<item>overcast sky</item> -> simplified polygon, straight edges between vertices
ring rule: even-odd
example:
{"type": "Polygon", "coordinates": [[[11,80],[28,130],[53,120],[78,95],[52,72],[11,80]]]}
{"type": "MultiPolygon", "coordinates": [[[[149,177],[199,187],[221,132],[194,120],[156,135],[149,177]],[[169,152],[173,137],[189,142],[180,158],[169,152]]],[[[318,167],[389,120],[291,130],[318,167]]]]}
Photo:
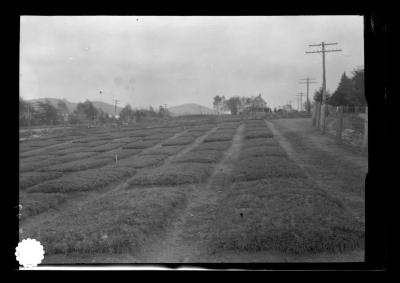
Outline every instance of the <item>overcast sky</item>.
{"type": "Polygon", "coordinates": [[[306,91],[305,85],[299,84],[299,79],[307,77],[315,78],[319,83],[311,86],[310,95],[322,84],[322,56],[318,54],[305,54],[305,51],[316,50],[317,46],[308,48],[308,44],[317,44],[321,42],[339,42],[334,48],[341,48],[343,52],[327,53],[326,61],[328,90],[334,91],[343,72],[349,75],[354,68],[364,65],[363,30],[363,16],[306,16],[250,17],[210,16],[205,17],[129,16],[120,17],[110,16],[22,16],[20,36],[20,95],[26,99],[46,97],[66,99],[75,103],[87,99],[112,103],[113,96],[120,100],[120,107],[128,103],[134,108],[164,105],[172,106],[187,103],[197,103],[211,108],[214,95],[235,96],[251,96],[260,93],[270,107],[276,107],[292,101],[293,106],[297,107],[296,93],[306,91]]]}

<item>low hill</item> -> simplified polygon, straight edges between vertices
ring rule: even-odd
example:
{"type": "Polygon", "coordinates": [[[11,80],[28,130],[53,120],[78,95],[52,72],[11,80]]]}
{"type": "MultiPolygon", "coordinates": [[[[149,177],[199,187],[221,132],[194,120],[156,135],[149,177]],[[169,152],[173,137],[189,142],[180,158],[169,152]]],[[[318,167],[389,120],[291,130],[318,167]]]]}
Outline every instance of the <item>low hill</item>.
{"type": "MultiPolygon", "coordinates": [[[[50,101],[53,106],[57,107],[58,102],[63,101],[65,102],[70,112],[74,111],[79,103],[71,102],[65,99],[49,98],[38,98],[40,99],[35,99],[29,100],[29,102],[33,102],[40,101],[44,102],[46,99],[50,101]]],[[[99,101],[91,101],[94,106],[103,110],[106,114],[110,114],[114,115],[115,106],[111,104],[99,101]]],[[[117,114],[122,110],[122,108],[117,106],[116,110],[117,114]]]]}
{"type": "Polygon", "coordinates": [[[207,107],[196,104],[185,104],[181,105],[170,107],[168,109],[172,116],[194,115],[200,115],[204,114],[211,115],[216,114],[218,113],[214,110],[207,107]]]}

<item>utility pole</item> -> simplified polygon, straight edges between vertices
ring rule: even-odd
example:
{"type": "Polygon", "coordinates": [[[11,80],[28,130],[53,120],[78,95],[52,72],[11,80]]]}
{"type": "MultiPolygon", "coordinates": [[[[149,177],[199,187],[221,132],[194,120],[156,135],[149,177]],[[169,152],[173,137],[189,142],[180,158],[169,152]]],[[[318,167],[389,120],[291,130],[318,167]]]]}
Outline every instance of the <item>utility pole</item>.
{"type": "Polygon", "coordinates": [[[304,94],[302,92],[298,93],[297,97],[298,96],[300,100],[300,110],[298,111],[302,111],[302,98],[304,94]]]}
{"type": "Polygon", "coordinates": [[[322,94],[321,117],[322,121],[321,126],[322,124],[322,132],[324,133],[326,128],[325,119],[327,105],[326,104],[326,80],[325,59],[325,53],[330,52],[338,52],[342,51],[341,49],[327,50],[326,51],[325,46],[330,45],[336,45],[339,43],[329,43],[321,42],[321,44],[313,44],[308,46],[312,47],[321,46],[322,48],[321,50],[317,51],[309,51],[305,52],[306,54],[315,53],[322,53],[322,61],[323,73],[322,94]]]}
{"type": "Polygon", "coordinates": [[[115,117],[116,115],[117,105],[119,102],[119,100],[115,99],[113,99],[115,106],[115,117]]]}
{"type": "Polygon", "coordinates": [[[300,79],[300,80],[304,80],[307,82],[298,82],[301,84],[307,84],[307,91],[306,95],[307,101],[307,109],[306,109],[308,113],[310,113],[310,109],[309,92],[309,84],[312,84],[317,83],[315,80],[308,77],[304,79],[300,79]]]}
{"type": "Polygon", "coordinates": [[[168,108],[167,104],[164,104],[164,112],[167,116],[168,112],[168,111],[167,106],[168,108]]]}

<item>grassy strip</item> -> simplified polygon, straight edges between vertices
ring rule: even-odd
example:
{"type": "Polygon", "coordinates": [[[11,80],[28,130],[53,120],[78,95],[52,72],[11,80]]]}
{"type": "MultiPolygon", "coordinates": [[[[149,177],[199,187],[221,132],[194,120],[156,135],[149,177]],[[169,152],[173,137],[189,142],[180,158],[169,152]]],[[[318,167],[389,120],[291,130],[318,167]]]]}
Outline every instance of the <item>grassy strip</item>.
{"type": "Polygon", "coordinates": [[[20,164],[27,163],[40,162],[46,160],[48,160],[54,158],[54,155],[50,154],[36,153],[35,154],[24,158],[20,156],[20,164]]]}
{"type": "Polygon", "coordinates": [[[228,149],[231,145],[231,141],[222,141],[220,142],[212,142],[202,143],[197,147],[192,150],[193,151],[214,150],[218,150],[216,151],[224,150],[228,149]]]}
{"type": "Polygon", "coordinates": [[[246,121],[246,126],[253,127],[265,126],[266,125],[264,121],[265,120],[257,119],[252,119],[254,120],[250,120],[246,121]]]}
{"type": "Polygon", "coordinates": [[[68,212],[53,220],[45,222],[34,230],[29,232],[29,237],[39,240],[44,246],[47,254],[70,253],[119,253],[128,252],[133,253],[138,252],[149,237],[162,232],[176,215],[185,201],[185,195],[178,190],[167,188],[163,190],[152,189],[116,191],[107,196],[93,201],[88,205],[77,211],[68,212]]]}
{"type": "Polygon", "coordinates": [[[171,186],[183,184],[194,183],[199,183],[205,181],[210,175],[212,171],[212,166],[207,164],[191,163],[177,163],[175,164],[171,164],[165,168],[161,167],[157,168],[138,174],[129,182],[131,185],[148,186],[156,185],[161,186],[171,186]]]}
{"type": "Polygon", "coordinates": [[[298,254],[302,253],[333,252],[339,252],[356,248],[362,246],[364,242],[364,225],[353,217],[344,207],[340,201],[317,189],[306,179],[290,179],[272,178],[267,180],[251,182],[236,183],[222,201],[223,205],[219,205],[214,228],[209,242],[213,250],[232,250],[249,251],[272,250],[298,254]]]}
{"type": "Polygon", "coordinates": [[[252,157],[273,156],[278,156],[287,157],[287,153],[278,145],[274,146],[265,145],[261,145],[258,147],[248,147],[244,146],[242,149],[242,156],[252,157]]]}
{"type": "Polygon", "coordinates": [[[246,127],[245,134],[245,139],[266,138],[271,138],[273,137],[273,133],[267,128],[267,125],[263,124],[265,125],[254,127],[246,127]]]}
{"type": "Polygon", "coordinates": [[[194,136],[184,136],[186,137],[179,136],[169,141],[162,143],[162,146],[170,146],[183,145],[187,145],[192,143],[197,138],[194,136]]]}
{"type": "Polygon", "coordinates": [[[167,139],[173,136],[175,134],[173,133],[157,133],[159,134],[154,134],[150,136],[144,137],[143,140],[144,141],[158,140],[159,141],[167,139]]]}
{"type": "Polygon", "coordinates": [[[144,168],[153,167],[158,165],[169,156],[165,155],[138,155],[140,156],[136,156],[129,158],[124,159],[120,161],[119,161],[117,166],[127,167],[136,168],[144,168]]]}
{"type": "Polygon", "coordinates": [[[36,215],[45,211],[51,208],[55,208],[66,200],[66,194],[56,193],[47,194],[43,193],[20,193],[19,202],[22,206],[21,215],[20,220],[23,220],[29,217],[36,215]]]}
{"type": "Polygon", "coordinates": [[[80,146],[85,147],[89,147],[91,148],[100,146],[105,145],[109,143],[110,143],[110,141],[104,140],[98,140],[96,141],[92,141],[84,143],[80,143],[80,146]]]}
{"type": "Polygon", "coordinates": [[[36,192],[49,193],[60,192],[65,193],[79,191],[88,191],[98,189],[103,187],[107,185],[112,182],[116,181],[120,179],[128,176],[132,176],[135,172],[135,170],[131,168],[118,167],[110,166],[100,168],[96,169],[91,169],[70,174],[64,175],[60,178],[44,182],[40,184],[34,186],[28,189],[29,193],[36,192]]]}
{"type": "Polygon", "coordinates": [[[197,163],[216,163],[221,159],[223,155],[223,151],[213,150],[200,150],[198,151],[192,151],[185,154],[181,157],[174,161],[174,162],[179,163],[192,163],[190,162],[197,163]]]}
{"type": "Polygon", "coordinates": [[[50,148],[46,148],[46,152],[50,153],[51,154],[58,154],[60,151],[62,154],[62,151],[71,149],[71,148],[75,149],[78,148],[82,149],[84,148],[84,144],[73,144],[69,142],[65,143],[64,143],[57,145],[53,146],[50,148]]]}
{"type": "Polygon", "coordinates": [[[136,138],[126,137],[119,137],[112,140],[114,142],[125,143],[129,143],[133,142],[137,140],[136,138]]]}
{"type": "Polygon", "coordinates": [[[235,131],[218,131],[213,133],[205,139],[204,138],[204,143],[212,142],[227,141],[231,141],[233,138],[235,134],[235,131]]]}
{"type": "Polygon", "coordinates": [[[117,155],[117,160],[126,159],[124,158],[130,157],[134,155],[138,154],[143,151],[140,149],[116,149],[118,150],[114,150],[107,152],[102,153],[93,157],[93,158],[98,159],[102,159],[106,158],[114,160],[117,155]]]}
{"type": "Polygon", "coordinates": [[[206,132],[212,129],[215,125],[209,124],[207,125],[199,125],[195,126],[197,125],[188,128],[188,132],[206,132]]]}
{"type": "Polygon", "coordinates": [[[19,152],[19,156],[20,160],[22,159],[26,159],[37,158],[39,156],[38,153],[34,152],[19,152]]]}
{"type": "Polygon", "coordinates": [[[112,138],[109,135],[108,137],[103,135],[95,135],[97,136],[93,136],[79,139],[79,140],[72,141],[72,143],[89,143],[99,141],[104,141],[112,138]]]}
{"type": "MultiPolygon", "coordinates": [[[[65,155],[57,156],[59,155],[40,155],[30,158],[20,160],[20,172],[37,171],[55,165],[65,162],[79,161],[79,160],[93,156],[94,153],[88,152],[80,152],[78,153],[73,153],[65,155]]],[[[48,169],[44,169],[45,172],[48,169]]],[[[50,171],[55,171],[54,169],[50,171]]]]}
{"type": "MultiPolygon", "coordinates": [[[[20,158],[28,158],[33,157],[38,155],[38,149],[40,152],[40,148],[31,148],[30,150],[26,151],[22,151],[20,150],[19,154],[20,158]],[[34,152],[31,151],[34,150],[34,152]]],[[[65,144],[58,144],[60,145],[55,145],[45,149],[46,153],[51,153],[57,150],[60,150],[65,149],[72,146],[65,144]]]]}
{"type": "Polygon", "coordinates": [[[108,158],[101,159],[91,158],[87,158],[89,159],[77,160],[68,162],[60,164],[55,164],[50,166],[44,167],[39,169],[39,171],[50,171],[69,172],[74,172],[88,169],[93,168],[100,167],[106,165],[110,163],[110,159],[108,158]]]}
{"type": "MultiPolygon", "coordinates": [[[[56,165],[63,162],[50,157],[47,159],[36,160],[32,161],[20,160],[19,167],[19,172],[25,172],[36,171],[40,170],[45,167],[50,167],[48,166],[56,165]]],[[[55,171],[57,170],[52,170],[55,171]]]]}
{"type": "Polygon", "coordinates": [[[61,177],[63,174],[60,172],[28,172],[26,173],[20,173],[19,176],[19,189],[22,190],[45,181],[61,177]]]}
{"type": "Polygon", "coordinates": [[[273,134],[267,131],[257,132],[259,131],[255,131],[251,132],[247,132],[245,135],[245,139],[249,139],[262,138],[272,138],[273,136],[273,134]]]}
{"type": "Polygon", "coordinates": [[[244,142],[243,148],[255,147],[266,146],[279,146],[279,144],[275,139],[271,138],[256,138],[252,139],[245,139],[244,142]]]}
{"type": "Polygon", "coordinates": [[[241,124],[239,123],[223,123],[218,125],[218,129],[222,129],[220,130],[227,129],[237,129],[237,127],[241,124]]]}
{"type": "Polygon", "coordinates": [[[37,140],[20,142],[20,149],[24,150],[29,149],[34,149],[42,147],[50,146],[59,143],[58,141],[52,140],[41,140],[35,139],[37,140]]]}
{"type": "Polygon", "coordinates": [[[285,157],[277,156],[263,156],[261,157],[247,157],[239,158],[240,162],[235,167],[233,171],[233,181],[246,181],[255,180],[273,177],[296,178],[307,178],[302,169],[289,159],[285,157]]]}
{"type": "Polygon", "coordinates": [[[97,153],[89,152],[77,152],[79,153],[74,153],[62,156],[57,157],[56,160],[63,162],[65,162],[78,161],[78,160],[87,158],[92,156],[97,153]]]}
{"type": "Polygon", "coordinates": [[[152,140],[150,141],[139,141],[128,144],[123,145],[122,148],[123,149],[145,149],[153,146],[159,143],[160,142],[156,140],[152,140]]]}
{"type": "Polygon", "coordinates": [[[154,132],[150,130],[139,130],[137,131],[136,131],[132,133],[130,133],[129,137],[144,137],[151,136],[154,132]]]}
{"type": "Polygon", "coordinates": [[[180,152],[184,147],[182,146],[163,146],[158,148],[157,148],[147,152],[148,153],[143,153],[143,155],[159,155],[157,154],[164,155],[174,155],[180,152]]]}
{"type": "Polygon", "coordinates": [[[108,143],[101,145],[93,147],[88,147],[83,150],[85,151],[100,152],[104,152],[119,148],[123,145],[122,144],[118,142],[111,142],[113,143],[108,143]]]}
{"type": "Polygon", "coordinates": [[[64,155],[76,153],[80,153],[88,150],[87,149],[86,147],[79,146],[75,146],[71,144],[72,145],[66,145],[66,148],[64,149],[60,149],[52,151],[52,154],[60,155],[64,155]]]}

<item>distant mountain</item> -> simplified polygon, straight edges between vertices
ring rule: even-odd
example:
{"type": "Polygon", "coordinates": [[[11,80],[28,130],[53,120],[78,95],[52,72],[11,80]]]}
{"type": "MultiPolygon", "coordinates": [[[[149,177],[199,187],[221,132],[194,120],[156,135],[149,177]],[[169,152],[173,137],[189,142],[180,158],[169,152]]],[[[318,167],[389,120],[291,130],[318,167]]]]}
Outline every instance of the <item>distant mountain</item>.
{"type": "MultiPolygon", "coordinates": [[[[51,102],[51,104],[57,107],[58,102],[63,101],[65,102],[70,112],[74,111],[79,103],[69,102],[69,101],[65,99],[50,98],[40,98],[38,99],[33,99],[28,101],[30,102],[34,102],[39,101],[43,102],[47,99],[51,102]]],[[[107,114],[115,114],[115,106],[111,104],[99,101],[91,101],[94,106],[101,109],[107,114]]],[[[117,106],[117,107],[116,111],[118,115],[122,108],[117,106]]]]}
{"type": "Polygon", "coordinates": [[[178,106],[168,107],[168,111],[170,112],[172,116],[192,115],[209,114],[216,114],[218,113],[214,110],[207,107],[196,104],[184,104],[178,106]]]}

